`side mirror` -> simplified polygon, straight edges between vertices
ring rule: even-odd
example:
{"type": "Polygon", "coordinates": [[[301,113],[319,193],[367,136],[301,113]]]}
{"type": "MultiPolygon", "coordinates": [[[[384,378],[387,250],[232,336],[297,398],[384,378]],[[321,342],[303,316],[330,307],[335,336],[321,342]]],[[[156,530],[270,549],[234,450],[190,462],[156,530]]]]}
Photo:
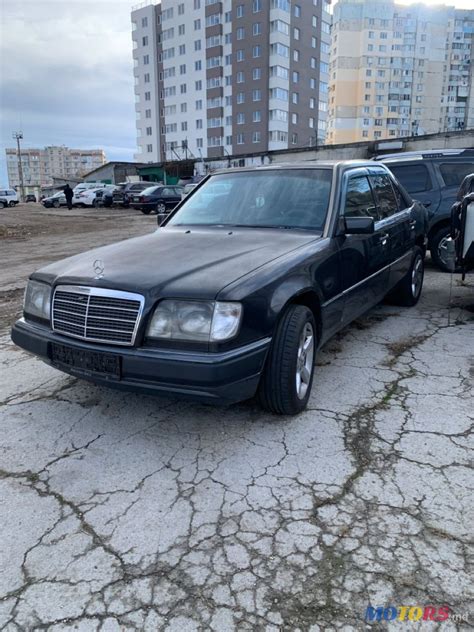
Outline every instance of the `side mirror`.
{"type": "Polygon", "coordinates": [[[374,219],[371,217],[346,217],[344,220],[344,229],[346,234],[371,234],[375,232],[374,219]]]}

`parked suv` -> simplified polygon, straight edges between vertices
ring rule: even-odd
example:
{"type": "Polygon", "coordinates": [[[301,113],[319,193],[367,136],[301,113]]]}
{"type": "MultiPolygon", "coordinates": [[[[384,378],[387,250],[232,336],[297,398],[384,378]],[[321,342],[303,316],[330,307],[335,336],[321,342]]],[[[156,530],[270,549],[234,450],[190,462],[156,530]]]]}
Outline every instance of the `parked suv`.
{"type": "Polygon", "coordinates": [[[4,208],[4,207],[8,206],[12,207],[19,203],[18,196],[16,191],[12,189],[0,189],[0,208],[4,208]]]}
{"type": "Polygon", "coordinates": [[[124,207],[128,207],[133,196],[137,195],[145,189],[151,186],[151,182],[142,181],[137,182],[123,183],[118,184],[113,194],[113,203],[124,207]]]}
{"type": "Polygon", "coordinates": [[[13,326],[12,341],[62,371],[107,386],[166,395],[179,395],[227,405],[257,395],[264,409],[280,414],[296,414],[304,409],[310,396],[317,349],[336,332],[389,295],[396,304],[414,306],[422,291],[427,218],[424,205],[411,199],[384,165],[368,161],[307,163],[227,170],[210,176],[170,214],[162,227],[152,233],[57,261],[31,275],[25,295],[24,316],[13,326]]]}
{"type": "Polygon", "coordinates": [[[409,152],[380,156],[376,159],[383,162],[392,172],[413,198],[420,201],[428,208],[429,220],[428,245],[433,260],[438,267],[445,271],[449,270],[448,264],[447,241],[450,235],[451,208],[456,199],[458,190],[465,176],[474,172],[474,149],[440,150],[409,152]]]}

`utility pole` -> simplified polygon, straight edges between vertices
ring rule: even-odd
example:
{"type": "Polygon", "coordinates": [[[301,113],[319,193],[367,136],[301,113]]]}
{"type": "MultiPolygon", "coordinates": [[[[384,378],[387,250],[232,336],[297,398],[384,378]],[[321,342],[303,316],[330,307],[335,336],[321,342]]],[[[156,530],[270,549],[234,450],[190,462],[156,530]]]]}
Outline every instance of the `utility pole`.
{"type": "Polygon", "coordinates": [[[25,200],[24,189],[23,173],[21,155],[20,140],[23,139],[23,134],[20,130],[19,132],[13,132],[13,137],[17,142],[17,147],[18,167],[20,182],[20,189],[21,193],[20,196],[22,202],[25,200]]]}

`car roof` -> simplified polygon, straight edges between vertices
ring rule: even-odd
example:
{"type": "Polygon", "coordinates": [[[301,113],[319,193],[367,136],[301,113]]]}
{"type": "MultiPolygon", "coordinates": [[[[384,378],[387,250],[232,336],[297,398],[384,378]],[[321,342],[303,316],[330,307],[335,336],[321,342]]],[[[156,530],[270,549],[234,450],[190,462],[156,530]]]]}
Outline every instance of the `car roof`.
{"type": "Polygon", "coordinates": [[[374,159],[382,162],[395,161],[421,160],[453,157],[474,156],[474,149],[441,149],[435,150],[428,150],[407,152],[403,152],[391,154],[378,155],[374,159]]]}
{"type": "Polygon", "coordinates": [[[259,166],[250,166],[235,168],[229,168],[217,170],[211,175],[217,174],[241,172],[250,171],[264,171],[296,169],[321,169],[348,168],[372,167],[377,166],[372,160],[342,160],[306,161],[286,163],[281,163],[259,166]]]}

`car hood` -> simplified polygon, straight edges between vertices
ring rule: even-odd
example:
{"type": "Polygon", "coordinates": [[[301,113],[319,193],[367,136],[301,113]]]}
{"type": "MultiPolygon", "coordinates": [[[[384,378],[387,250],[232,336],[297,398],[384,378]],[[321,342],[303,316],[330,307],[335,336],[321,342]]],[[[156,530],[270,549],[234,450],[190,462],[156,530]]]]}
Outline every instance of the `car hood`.
{"type": "Polygon", "coordinates": [[[260,267],[321,237],[317,233],[299,230],[271,229],[249,229],[164,227],[151,234],[95,249],[54,263],[36,272],[32,277],[54,285],[61,283],[78,284],[139,292],[152,297],[172,297],[213,299],[226,286],[260,267]],[[95,278],[94,263],[97,259],[101,260],[104,270],[102,279],[95,278]]]}

